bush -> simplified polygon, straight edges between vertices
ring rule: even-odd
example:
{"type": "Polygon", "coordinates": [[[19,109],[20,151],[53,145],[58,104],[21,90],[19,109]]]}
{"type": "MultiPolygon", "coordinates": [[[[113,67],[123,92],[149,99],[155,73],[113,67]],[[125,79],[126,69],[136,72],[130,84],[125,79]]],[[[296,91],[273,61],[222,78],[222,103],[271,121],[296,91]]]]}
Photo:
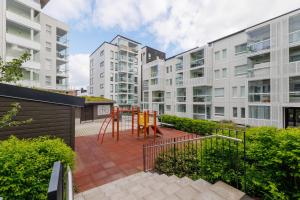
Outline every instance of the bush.
{"type": "MultiPolygon", "coordinates": [[[[246,133],[246,179],[247,193],[252,196],[259,197],[266,199],[300,199],[300,129],[296,128],[280,129],[269,127],[257,127],[248,129],[246,133]]],[[[174,174],[181,177],[186,176],[195,179],[203,178],[208,181],[213,182],[221,180],[230,184],[236,188],[236,180],[238,180],[238,186],[241,187],[244,181],[243,170],[243,154],[239,153],[237,157],[241,168],[237,170],[232,170],[232,158],[225,156],[226,160],[220,159],[220,148],[215,145],[217,143],[212,143],[212,150],[205,147],[206,143],[204,143],[202,149],[192,150],[194,151],[179,149],[174,149],[166,154],[159,156],[156,161],[156,170],[170,175],[174,174]]],[[[227,145],[222,150],[222,155],[230,155],[230,150],[227,145]]],[[[240,152],[242,151],[243,145],[238,146],[240,152]]],[[[210,148],[210,142],[208,144],[210,148]]]]}
{"type": "Polygon", "coordinates": [[[211,134],[218,126],[219,125],[215,122],[209,120],[205,120],[195,119],[185,118],[169,115],[162,115],[160,119],[161,119],[161,123],[162,122],[174,125],[175,129],[187,132],[192,133],[203,135],[211,134]]]}
{"type": "Polygon", "coordinates": [[[69,147],[60,139],[50,139],[46,137],[42,137],[34,139],[27,139],[20,140],[13,136],[8,139],[8,140],[0,142],[0,195],[5,199],[46,199],[48,186],[50,179],[53,165],[55,161],[60,161],[64,164],[68,165],[72,168],[74,165],[74,158],[75,154],[70,147],[69,147]]]}

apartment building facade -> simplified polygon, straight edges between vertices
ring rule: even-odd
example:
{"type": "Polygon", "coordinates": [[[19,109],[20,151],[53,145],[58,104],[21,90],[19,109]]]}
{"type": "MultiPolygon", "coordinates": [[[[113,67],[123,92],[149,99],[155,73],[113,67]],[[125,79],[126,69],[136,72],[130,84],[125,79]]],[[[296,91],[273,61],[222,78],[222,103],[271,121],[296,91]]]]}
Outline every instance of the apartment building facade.
{"type": "Polygon", "coordinates": [[[68,89],[68,42],[67,37],[69,29],[67,25],[41,12],[43,8],[50,0],[4,0],[0,2],[0,55],[5,61],[9,61],[20,56],[25,52],[31,53],[31,59],[22,66],[23,74],[22,80],[17,83],[25,86],[49,89],[55,89],[64,90],[68,89]]]}
{"type": "Polygon", "coordinates": [[[161,114],[171,114],[198,119],[230,120],[236,123],[257,126],[263,125],[280,127],[295,126],[300,126],[300,9],[298,9],[227,36],[211,42],[204,46],[195,48],[166,59],[159,59],[143,64],[141,106],[145,109],[155,109],[161,114]]]}
{"type": "Polygon", "coordinates": [[[138,86],[141,84],[139,77],[141,77],[141,71],[140,69],[141,61],[140,57],[141,51],[140,43],[120,35],[118,35],[110,42],[103,42],[90,56],[90,75],[89,94],[93,96],[100,96],[114,100],[121,107],[130,107],[133,105],[140,105],[139,97],[142,89],[138,86]]]}

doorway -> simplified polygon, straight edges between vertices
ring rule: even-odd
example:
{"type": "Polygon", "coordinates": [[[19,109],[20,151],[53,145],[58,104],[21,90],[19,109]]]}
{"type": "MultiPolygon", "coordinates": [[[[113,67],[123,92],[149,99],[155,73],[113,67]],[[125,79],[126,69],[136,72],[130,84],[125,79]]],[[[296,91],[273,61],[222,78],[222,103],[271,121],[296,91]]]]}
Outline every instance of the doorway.
{"type": "Polygon", "coordinates": [[[285,108],[285,127],[299,127],[300,125],[300,108],[298,107],[292,107],[290,108],[285,108]]]}

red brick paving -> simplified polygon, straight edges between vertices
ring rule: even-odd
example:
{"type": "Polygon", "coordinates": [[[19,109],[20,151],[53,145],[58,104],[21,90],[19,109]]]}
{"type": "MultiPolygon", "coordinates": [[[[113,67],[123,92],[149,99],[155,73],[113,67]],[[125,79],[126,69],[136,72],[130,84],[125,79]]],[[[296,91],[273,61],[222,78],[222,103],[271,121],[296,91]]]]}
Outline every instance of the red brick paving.
{"type": "MultiPolygon", "coordinates": [[[[105,136],[103,144],[97,143],[97,135],[93,135],[78,137],[75,138],[76,164],[74,175],[75,184],[80,192],[96,187],[115,180],[138,172],[143,170],[143,164],[142,145],[153,140],[151,137],[144,141],[143,137],[137,138],[137,135],[132,136],[131,131],[121,133],[119,142],[117,142],[108,134],[105,136]]],[[[187,134],[186,133],[169,128],[159,128],[163,133],[162,139],[182,136],[187,134]]]]}

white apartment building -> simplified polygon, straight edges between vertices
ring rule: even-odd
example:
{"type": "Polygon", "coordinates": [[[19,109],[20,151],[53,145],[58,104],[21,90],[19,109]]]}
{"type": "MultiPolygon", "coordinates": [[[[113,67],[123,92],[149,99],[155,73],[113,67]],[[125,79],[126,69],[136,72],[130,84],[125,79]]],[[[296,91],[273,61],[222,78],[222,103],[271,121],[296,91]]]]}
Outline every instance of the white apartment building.
{"type": "Polygon", "coordinates": [[[90,56],[90,75],[89,94],[93,96],[100,96],[114,100],[121,107],[129,107],[133,105],[139,105],[140,102],[138,97],[141,91],[139,85],[141,85],[139,77],[141,77],[140,62],[140,56],[141,50],[140,43],[137,42],[120,35],[118,35],[110,42],[103,42],[90,56]]]}
{"type": "MultiPolygon", "coordinates": [[[[161,114],[170,114],[198,119],[229,120],[241,124],[245,124],[253,126],[260,126],[264,125],[280,127],[295,126],[300,126],[300,9],[293,11],[253,26],[211,42],[204,46],[195,48],[166,59],[157,59],[150,62],[143,63],[142,86],[142,107],[146,109],[155,109],[161,114]]],[[[144,54],[142,60],[150,55],[144,54]]]]}
{"type": "Polygon", "coordinates": [[[42,13],[42,9],[50,0],[1,0],[0,5],[0,55],[4,60],[9,61],[20,56],[25,52],[29,52],[31,55],[31,59],[22,66],[23,72],[23,77],[21,81],[17,83],[25,86],[51,89],[68,90],[68,43],[67,36],[69,27],[67,25],[42,13]]]}

